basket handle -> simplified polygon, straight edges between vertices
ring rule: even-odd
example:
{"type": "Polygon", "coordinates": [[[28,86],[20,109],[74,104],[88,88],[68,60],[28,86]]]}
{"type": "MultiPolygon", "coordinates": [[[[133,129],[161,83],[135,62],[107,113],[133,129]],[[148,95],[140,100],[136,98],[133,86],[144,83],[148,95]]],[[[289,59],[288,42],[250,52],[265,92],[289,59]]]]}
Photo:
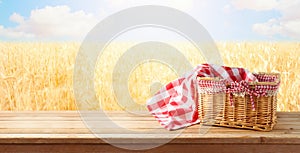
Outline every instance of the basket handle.
{"type": "MultiPolygon", "coordinates": [[[[256,73],[258,74],[265,75],[263,74],[269,75],[273,75],[277,76],[277,80],[274,82],[249,82],[249,85],[253,86],[258,85],[278,85],[278,84],[280,81],[280,74],[278,73],[271,73],[261,72],[256,73]]],[[[210,81],[220,81],[221,78],[219,77],[197,77],[198,82],[199,80],[210,81]]],[[[227,86],[230,86],[228,83],[227,86]]]]}

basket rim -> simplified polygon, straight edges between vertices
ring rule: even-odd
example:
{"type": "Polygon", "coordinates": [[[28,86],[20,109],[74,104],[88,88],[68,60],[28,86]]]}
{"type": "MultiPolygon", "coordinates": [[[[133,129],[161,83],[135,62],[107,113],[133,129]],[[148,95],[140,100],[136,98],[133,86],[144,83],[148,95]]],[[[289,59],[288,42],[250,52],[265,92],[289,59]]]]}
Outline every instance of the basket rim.
{"type": "MultiPolygon", "coordinates": [[[[249,82],[250,87],[251,86],[260,85],[274,85],[274,86],[279,84],[280,82],[280,73],[273,73],[261,72],[257,72],[259,73],[254,73],[252,74],[267,75],[276,75],[277,77],[276,81],[272,82],[249,82]]],[[[200,80],[207,81],[219,81],[222,79],[219,77],[199,77],[198,75],[197,80],[200,81],[200,80]]],[[[227,84],[227,86],[230,86],[230,84],[227,84]]]]}

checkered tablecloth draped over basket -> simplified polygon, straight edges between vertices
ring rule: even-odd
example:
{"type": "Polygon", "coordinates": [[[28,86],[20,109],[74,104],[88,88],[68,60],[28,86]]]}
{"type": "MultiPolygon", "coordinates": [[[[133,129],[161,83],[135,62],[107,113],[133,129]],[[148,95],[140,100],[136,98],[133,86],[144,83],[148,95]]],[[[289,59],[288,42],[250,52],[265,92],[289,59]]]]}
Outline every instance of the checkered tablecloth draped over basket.
{"type": "MultiPolygon", "coordinates": [[[[184,76],[177,79],[171,82],[166,85],[157,93],[153,97],[147,101],[147,107],[150,112],[160,123],[163,127],[169,130],[173,130],[189,126],[195,124],[199,122],[198,117],[198,112],[196,96],[197,92],[196,88],[197,86],[197,77],[219,77],[223,79],[228,82],[239,82],[244,81],[249,82],[258,80],[254,75],[247,70],[240,68],[233,68],[224,66],[220,66],[211,64],[203,64],[198,66],[193,70],[185,74],[184,76]]],[[[213,89],[218,89],[217,87],[213,89]]]]}

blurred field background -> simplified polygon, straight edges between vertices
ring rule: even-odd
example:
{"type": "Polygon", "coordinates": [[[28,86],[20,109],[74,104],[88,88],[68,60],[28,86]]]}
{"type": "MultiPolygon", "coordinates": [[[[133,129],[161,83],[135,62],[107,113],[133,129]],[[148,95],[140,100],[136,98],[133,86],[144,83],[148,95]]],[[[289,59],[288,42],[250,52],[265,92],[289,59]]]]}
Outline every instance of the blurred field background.
{"type": "MultiPolygon", "coordinates": [[[[81,43],[11,43],[1,42],[0,47],[0,110],[9,110],[13,111],[30,110],[75,110],[77,109],[73,92],[73,74],[75,59],[81,43]]],[[[299,63],[300,59],[300,43],[294,42],[218,42],[217,44],[222,56],[225,65],[246,68],[253,72],[277,72],[281,74],[281,84],[278,96],[278,111],[300,111],[300,67],[299,63]]],[[[106,110],[118,110],[122,109],[118,104],[112,89],[112,71],[119,57],[133,44],[129,43],[116,43],[108,46],[104,51],[96,67],[95,88],[99,101],[99,105],[106,110]]],[[[148,62],[140,65],[132,71],[129,81],[129,91],[136,103],[141,104],[138,108],[129,106],[125,109],[134,110],[145,110],[144,104],[147,99],[151,97],[149,85],[153,82],[160,82],[164,84],[177,78],[177,74],[165,65],[155,62],[148,62]]],[[[172,45],[182,52],[194,66],[205,62],[202,56],[191,44],[183,43],[174,43],[172,45]]],[[[121,71],[119,76],[122,77],[121,71]]]]}

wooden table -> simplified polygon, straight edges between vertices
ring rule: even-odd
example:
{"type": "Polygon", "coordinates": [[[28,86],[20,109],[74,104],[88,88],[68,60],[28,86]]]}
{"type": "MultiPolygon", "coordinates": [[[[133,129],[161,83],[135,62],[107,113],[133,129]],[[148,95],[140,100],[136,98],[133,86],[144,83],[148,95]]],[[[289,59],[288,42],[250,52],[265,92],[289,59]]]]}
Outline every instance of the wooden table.
{"type": "Polygon", "coordinates": [[[92,134],[83,122],[78,113],[73,111],[63,112],[55,112],[0,112],[0,152],[167,152],[171,153],[178,152],[200,152],[204,153],[211,152],[256,152],[254,153],[268,152],[272,153],[277,152],[300,152],[300,113],[290,113],[278,112],[278,123],[272,132],[260,132],[249,130],[245,130],[217,127],[210,127],[206,135],[199,132],[200,125],[195,125],[179,131],[168,131],[163,129],[153,117],[149,115],[138,115],[119,112],[109,112],[110,119],[124,128],[140,132],[135,134],[118,130],[108,124],[106,120],[101,117],[97,113],[84,119],[91,121],[95,120],[104,124],[98,130],[102,132],[101,139],[92,134]],[[150,146],[154,144],[159,144],[165,141],[171,140],[169,143],[150,150],[144,150],[136,151],[119,148],[112,145],[108,144],[106,140],[122,146],[150,146]],[[181,131],[180,135],[174,136],[181,131]]]}

